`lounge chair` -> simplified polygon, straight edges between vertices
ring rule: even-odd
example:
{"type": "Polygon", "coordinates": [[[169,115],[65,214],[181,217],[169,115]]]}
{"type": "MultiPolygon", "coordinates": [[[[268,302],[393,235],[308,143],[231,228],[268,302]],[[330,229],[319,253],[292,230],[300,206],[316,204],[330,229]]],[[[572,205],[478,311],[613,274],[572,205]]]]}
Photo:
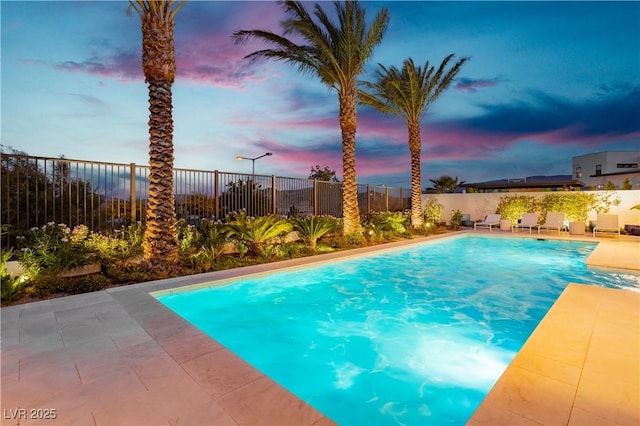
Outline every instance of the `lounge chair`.
{"type": "Polygon", "coordinates": [[[540,231],[544,229],[547,230],[551,230],[556,229],[559,235],[562,229],[564,229],[565,213],[561,212],[547,212],[546,215],[544,224],[538,226],[538,234],[540,234],[540,231]]]}
{"type": "Polygon", "coordinates": [[[522,217],[520,223],[512,224],[512,233],[516,230],[524,229],[528,229],[530,234],[532,232],[532,228],[538,226],[539,213],[524,213],[522,217]]]}
{"type": "Polygon", "coordinates": [[[602,215],[598,215],[595,227],[593,229],[593,236],[595,237],[597,233],[612,235],[620,235],[620,228],[618,222],[618,214],[604,214],[602,215]]]}
{"type": "Polygon", "coordinates": [[[489,228],[490,233],[491,231],[493,226],[498,226],[500,225],[501,215],[499,214],[488,214],[483,221],[474,223],[474,230],[477,230],[477,228],[489,228]]]}

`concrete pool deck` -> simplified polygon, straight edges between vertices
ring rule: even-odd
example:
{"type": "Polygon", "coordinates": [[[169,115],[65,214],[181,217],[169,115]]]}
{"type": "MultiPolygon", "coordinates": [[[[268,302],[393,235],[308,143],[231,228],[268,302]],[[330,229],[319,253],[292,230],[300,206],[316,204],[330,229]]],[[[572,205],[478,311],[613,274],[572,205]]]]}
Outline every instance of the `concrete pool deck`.
{"type": "MultiPolygon", "coordinates": [[[[148,293],[219,280],[360,255],[380,250],[380,246],[326,255],[115,288],[102,291],[1,308],[1,404],[3,425],[45,424],[110,425],[330,425],[334,422],[287,391],[163,306],[148,293]]],[[[640,293],[585,286],[569,286],[558,300],[471,419],[469,425],[496,424],[640,424],[638,405],[640,331],[640,293]],[[574,358],[558,359],[557,353],[574,358]]],[[[602,242],[590,257],[588,263],[597,266],[640,270],[640,243],[632,240],[584,237],[585,241],[602,242]]],[[[387,244],[382,249],[390,249],[452,235],[439,236],[387,244]]],[[[497,237],[508,233],[492,232],[497,237]]]]}

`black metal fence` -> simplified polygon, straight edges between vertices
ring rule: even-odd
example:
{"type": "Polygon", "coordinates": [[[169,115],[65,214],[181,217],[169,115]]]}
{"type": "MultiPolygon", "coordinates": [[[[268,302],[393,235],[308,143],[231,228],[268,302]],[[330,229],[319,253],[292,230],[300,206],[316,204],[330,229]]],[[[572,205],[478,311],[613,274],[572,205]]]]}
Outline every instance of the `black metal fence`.
{"type": "MultiPolygon", "coordinates": [[[[31,156],[14,154],[1,154],[0,224],[23,230],[53,222],[66,224],[72,227],[83,223],[93,231],[118,229],[124,225],[145,220],[149,168],[132,163],[124,164],[31,156]]],[[[251,217],[270,214],[289,215],[323,215],[342,216],[342,184],[338,183],[297,178],[175,168],[174,173],[175,206],[178,217],[195,224],[204,219],[219,219],[230,213],[244,208],[251,217]]],[[[358,189],[359,205],[362,213],[377,211],[400,211],[410,208],[410,189],[359,184],[358,189]]]]}

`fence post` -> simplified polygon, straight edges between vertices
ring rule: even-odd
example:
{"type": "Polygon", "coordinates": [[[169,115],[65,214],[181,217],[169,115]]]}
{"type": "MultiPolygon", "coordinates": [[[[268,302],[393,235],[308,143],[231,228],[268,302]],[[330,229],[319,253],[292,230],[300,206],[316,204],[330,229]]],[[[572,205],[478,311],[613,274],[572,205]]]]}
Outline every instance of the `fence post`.
{"type": "Polygon", "coordinates": [[[276,181],[277,183],[276,175],[272,175],[272,207],[271,205],[272,214],[277,214],[277,194],[276,181]]]}
{"type": "Polygon", "coordinates": [[[220,220],[220,210],[219,187],[219,172],[218,170],[214,170],[214,212],[215,218],[216,220],[220,220]]]}
{"type": "Polygon", "coordinates": [[[136,163],[130,163],[130,214],[131,224],[135,224],[137,221],[137,216],[136,195],[136,185],[135,181],[136,173],[136,163]]]}
{"type": "Polygon", "coordinates": [[[369,184],[366,184],[366,203],[367,213],[370,213],[371,211],[371,203],[370,199],[371,197],[369,184]]]}
{"type": "Polygon", "coordinates": [[[385,209],[388,213],[389,211],[389,187],[387,186],[385,186],[385,209]]]}
{"type": "Polygon", "coordinates": [[[318,215],[318,193],[317,189],[318,183],[314,178],[313,183],[313,197],[312,195],[313,203],[313,215],[316,216],[318,215]]]}

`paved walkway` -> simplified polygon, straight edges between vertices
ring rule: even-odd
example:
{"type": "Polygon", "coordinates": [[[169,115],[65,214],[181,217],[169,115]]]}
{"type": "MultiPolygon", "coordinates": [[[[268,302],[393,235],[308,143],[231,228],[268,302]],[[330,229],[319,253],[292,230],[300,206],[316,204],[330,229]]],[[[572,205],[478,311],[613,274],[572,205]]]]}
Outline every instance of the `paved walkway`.
{"type": "MultiPolygon", "coordinates": [[[[253,368],[156,301],[148,292],[231,278],[238,275],[266,273],[284,267],[298,267],[313,261],[327,261],[365,254],[380,249],[374,247],[302,259],[116,288],[103,291],[14,306],[1,309],[1,424],[8,425],[44,424],[49,425],[330,425],[335,423],[253,368]]],[[[384,249],[392,249],[425,239],[386,244],[384,249]]],[[[637,367],[637,353],[622,349],[620,357],[632,356],[637,367]]],[[[628,344],[639,346],[637,337],[628,344]]],[[[473,417],[474,424],[487,424],[473,417]]],[[[610,290],[614,293],[629,293],[610,290]]],[[[594,321],[599,324],[599,315],[594,321]]]]}

